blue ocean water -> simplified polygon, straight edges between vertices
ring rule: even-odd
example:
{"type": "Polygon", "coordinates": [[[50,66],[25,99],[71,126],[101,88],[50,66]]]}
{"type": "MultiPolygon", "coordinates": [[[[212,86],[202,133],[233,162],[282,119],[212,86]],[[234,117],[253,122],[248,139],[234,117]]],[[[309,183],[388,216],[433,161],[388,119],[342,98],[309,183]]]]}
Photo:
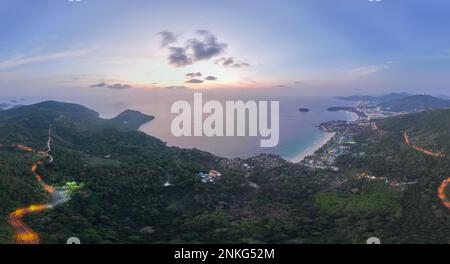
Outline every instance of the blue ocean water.
{"type": "MultiPolygon", "coordinates": [[[[170,146],[175,146],[183,148],[195,148],[210,152],[219,156],[233,158],[237,157],[244,158],[264,153],[276,154],[290,160],[297,161],[299,157],[318,148],[329,135],[318,130],[317,126],[323,122],[333,120],[347,120],[355,118],[354,114],[343,112],[328,112],[327,108],[333,106],[348,106],[354,103],[339,100],[329,97],[307,96],[297,95],[283,96],[263,95],[252,93],[247,94],[239,93],[227,93],[215,92],[205,93],[204,100],[216,100],[220,101],[231,100],[278,100],[280,104],[280,135],[279,144],[272,148],[260,148],[260,137],[215,137],[211,138],[205,137],[174,137],[170,129],[171,121],[176,115],[170,113],[171,106],[174,101],[182,99],[187,101],[192,100],[192,92],[178,91],[171,93],[155,91],[147,92],[134,92],[122,97],[113,96],[105,97],[101,100],[96,96],[87,95],[76,98],[72,97],[68,98],[61,97],[51,98],[28,98],[24,101],[20,101],[21,104],[30,104],[45,100],[57,100],[82,104],[99,112],[102,117],[109,118],[114,116],[127,109],[137,110],[156,117],[153,121],[142,126],[141,131],[165,141],[170,146]],[[311,110],[305,113],[297,110],[301,108],[307,108],[311,110]]],[[[3,102],[9,102],[15,98],[4,98],[3,102]]]]}
{"type": "Polygon", "coordinates": [[[170,134],[170,122],[167,120],[172,120],[173,114],[170,118],[167,114],[161,111],[159,117],[164,116],[164,118],[157,118],[153,121],[143,126],[141,130],[165,141],[170,145],[185,148],[196,148],[210,152],[220,156],[233,158],[237,157],[244,158],[264,153],[276,154],[290,160],[297,161],[298,157],[304,153],[323,145],[324,141],[329,135],[319,130],[317,126],[323,122],[333,120],[349,120],[355,118],[354,114],[343,112],[330,112],[325,109],[331,106],[338,106],[349,105],[351,103],[325,97],[299,97],[280,98],[280,138],[278,146],[271,148],[264,148],[260,147],[260,137],[216,137],[212,138],[204,137],[175,137],[170,134]],[[301,107],[310,108],[310,112],[303,113],[297,110],[301,107]]]}

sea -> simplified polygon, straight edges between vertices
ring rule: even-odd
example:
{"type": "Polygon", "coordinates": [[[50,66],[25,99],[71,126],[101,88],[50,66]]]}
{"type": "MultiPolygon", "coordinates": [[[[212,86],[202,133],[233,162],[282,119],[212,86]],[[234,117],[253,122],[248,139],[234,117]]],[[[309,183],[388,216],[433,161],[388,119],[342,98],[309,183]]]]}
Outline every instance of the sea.
{"type": "Polygon", "coordinates": [[[177,137],[173,136],[170,129],[172,120],[176,115],[170,112],[172,103],[177,100],[193,101],[193,92],[175,91],[171,94],[161,92],[147,93],[118,97],[105,97],[100,100],[96,97],[85,96],[77,98],[73,96],[69,98],[0,98],[0,103],[12,104],[11,102],[23,104],[30,104],[49,99],[82,104],[100,113],[101,118],[110,118],[127,109],[135,110],[154,116],[154,120],[142,126],[140,130],[167,143],[167,145],[190,149],[194,148],[206,151],[227,158],[246,158],[264,153],[278,155],[293,162],[300,162],[304,157],[312,154],[332,138],[333,134],[320,131],[317,126],[324,122],[334,120],[354,120],[358,117],[353,113],[344,111],[338,112],[329,112],[326,108],[334,106],[351,106],[355,103],[340,100],[326,96],[315,96],[293,95],[288,96],[268,94],[244,94],[206,92],[202,101],[213,100],[223,102],[229,100],[240,100],[244,101],[253,100],[278,100],[280,105],[280,136],[278,145],[270,148],[260,148],[260,137],[205,137],[177,137]],[[310,112],[300,112],[298,108],[308,108],[310,112]]]}

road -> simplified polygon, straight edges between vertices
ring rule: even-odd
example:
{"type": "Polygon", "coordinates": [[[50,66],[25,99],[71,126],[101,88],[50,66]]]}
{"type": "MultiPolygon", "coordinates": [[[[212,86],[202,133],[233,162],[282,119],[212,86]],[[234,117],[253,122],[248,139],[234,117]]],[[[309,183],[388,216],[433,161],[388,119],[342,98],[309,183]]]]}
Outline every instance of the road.
{"type": "Polygon", "coordinates": [[[444,206],[445,206],[450,209],[450,200],[448,196],[446,194],[446,190],[450,185],[450,178],[447,178],[449,179],[444,180],[441,184],[438,189],[438,194],[440,199],[444,206]]]}
{"type": "Polygon", "coordinates": [[[430,150],[420,147],[411,143],[410,140],[409,136],[405,130],[404,134],[403,134],[406,145],[407,144],[416,150],[430,156],[444,158],[447,156],[443,153],[430,150]]]}
{"type": "Polygon", "coordinates": [[[44,190],[53,195],[52,203],[46,204],[36,204],[26,207],[17,209],[9,215],[8,221],[15,232],[15,242],[19,244],[40,244],[40,236],[23,222],[23,217],[26,215],[39,213],[52,208],[57,205],[61,204],[68,201],[69,197],[65,191],[61,190],[55,190],[55,188],[45,183],[42,176],[37,173],[38,166],[44,163],[42,160],[47,159],[51,163],[55,159],[50,155],[51,149],[51,126],[49,129],[49,135],[47,143],[47,151],[39,151],[23,145],[14,145],[12,146],[23,151],[32,152],[42,156],[41,160],[31,165],[31,171],[40,185],[44,190]]]}
{"type": "MultiPolygon", "coordinates": [[[[438,152],[426,149],[413,144],[411,141],[409,136],[406,131],[405,131],[403,135],[405,143],[410,146],[414,149],[427,155],[435,157],[444,158],[448,155],[441,152],[438,152]]],[[[447,189],[450,185],[450,178],[448,178],[442,182],[438,189],[438,196],[444,206],[450,209],[450,198],[446,195],[446,191],[447,189]]]]}
{"type": "Polygon", "coordinates": [[[22,220],[25,215],[34,213],[38,213],[48,209],[48,205],[30,205],[29,207],[17,209],[9,215],[8,221],[11,226],[15,232],[15,239],[16,243],[21,244],[39,244],[40,240],[39,235],[26,225],[22,220]]]}

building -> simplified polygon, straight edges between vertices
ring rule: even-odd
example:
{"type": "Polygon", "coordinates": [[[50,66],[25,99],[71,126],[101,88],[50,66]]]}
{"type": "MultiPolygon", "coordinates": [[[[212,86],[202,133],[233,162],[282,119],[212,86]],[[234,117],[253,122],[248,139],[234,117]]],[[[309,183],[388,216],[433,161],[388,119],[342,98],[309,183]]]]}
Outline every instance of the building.
{"type": "Polygon", "coordinates": [[[201,179],[202,183],[215,183],[216,179],[221,176],[221,173],[217,171],[213,170],[210,170],[209,173],[200,172],[196,175],[201,179]]]}

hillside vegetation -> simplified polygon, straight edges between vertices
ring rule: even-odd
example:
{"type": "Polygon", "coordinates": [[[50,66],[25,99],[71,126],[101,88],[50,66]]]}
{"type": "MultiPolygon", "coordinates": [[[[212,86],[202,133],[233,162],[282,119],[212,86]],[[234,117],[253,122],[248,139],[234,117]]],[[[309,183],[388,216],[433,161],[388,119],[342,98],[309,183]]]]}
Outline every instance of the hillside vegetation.
{"type": "MultiPolygon", "coordinates": [[[[26,217],[25,222],[42,236],[42,243],[64,243],[68,237],[77,236],[85,243],[363,243],[371,236],[380,237],[384,243],[449,243],[450,213],[440,203],[436,195],[437,188],[450,170],[449,159],[435,159],[416,152],[402,142],[402,132],[406,129],[412,133],[412,140],[427,139],[431,147],[448,135],[448,111],[436,111],[394,118],[379,122],[384,131],[366,131],[356,138],[357,143],[350,152],[338,159],[341,172],[322,170],[314,171],[300,165],[290,163],[276,156],[262,155],[245,160],[228,160],[197,150],[186,150],[166,146],[162,141],[135,130],[150,118],[136,112],[128,111],[114,119],[108,120],[99,118],[97,113],[81,106],[55,102],[43,103],[0,112],[0,143],[5,145],[22,143],[41,149],[45,148],[49,124],[52,126],[52,151],[55,161],[40,168],[40,173],[54,186],[72,185],[79,186],[68,203],[49,211],[26,217]],[[390,186],[383,180],[371,180],[357,176],[363,173],[400,182],[414,182],[414,184],[397,187],[390,186]],[[222,175],[213,183],[203,183],[196,173],[219,170],[222,175]]],[[[0,223],[0,243],[12,242],[12,234],[5,217],[14,208],[48,199],[39,189],[28,169],[34,157],[7,147],[1,149],[0,194],[2,201],[0,223]]],[[[447,151],[450,140],[440,146],[447,151]]]]}

